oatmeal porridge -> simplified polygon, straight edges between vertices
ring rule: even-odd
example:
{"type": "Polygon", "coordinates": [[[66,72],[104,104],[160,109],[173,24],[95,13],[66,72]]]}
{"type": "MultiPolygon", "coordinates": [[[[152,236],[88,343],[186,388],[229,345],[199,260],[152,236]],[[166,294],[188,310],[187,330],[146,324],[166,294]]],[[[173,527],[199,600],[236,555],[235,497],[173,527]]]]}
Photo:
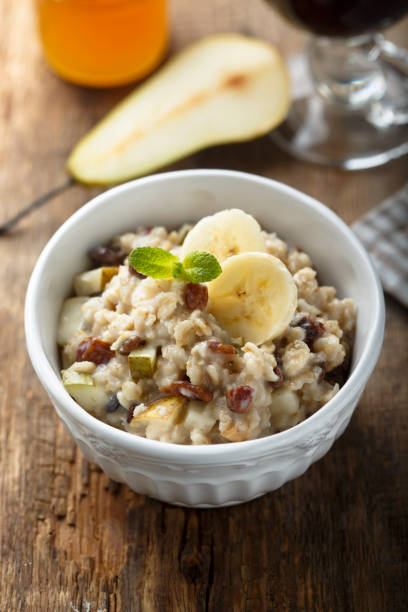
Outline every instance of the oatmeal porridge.
{"type": "Polygon", "coordinates": [[[89,254],[92,268],[74,278],[74,296],[64,302],[59,323],[58,342],[61,348],[62,377],[66,390],[84,409],[110,425],[147,438],[181,444],[210,444],[249,440],[279,432],[294,426],[318,410],[336,394],[348,375],[355,324],[355,306],[350,298],[338,299],[334,286],[320,286],[310,256],[275,234],[263,231],[254,218],[236,208],[204,218],[196,224],[169,231],[162,227],[145,227],[113,238],[110,245],[94,247],[89,254]],[[221,265],[219,275],[208,282],[193,282],[177,274],[168,278],[154,278],[131,265],[133,252],[145,252],[140,247],[154,247],[149,253],[169,252],[184,264],[189,253],[211,253],[221,265]]]}

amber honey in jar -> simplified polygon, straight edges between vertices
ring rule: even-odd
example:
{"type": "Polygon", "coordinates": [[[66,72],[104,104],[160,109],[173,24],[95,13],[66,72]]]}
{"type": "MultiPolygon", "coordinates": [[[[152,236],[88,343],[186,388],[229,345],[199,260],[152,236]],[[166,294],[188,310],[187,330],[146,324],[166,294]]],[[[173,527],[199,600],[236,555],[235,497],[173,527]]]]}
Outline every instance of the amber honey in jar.
{"type": "Polygon", "coordinates": [[[77,84],[98,87],[108,87],[124,84],[144,77],[156,67],[165,53],[167,42],[167,29],[166,0],[35,0],[36,4],[40,36],[46,57],[51,67],[62,77],[77,84]]]}

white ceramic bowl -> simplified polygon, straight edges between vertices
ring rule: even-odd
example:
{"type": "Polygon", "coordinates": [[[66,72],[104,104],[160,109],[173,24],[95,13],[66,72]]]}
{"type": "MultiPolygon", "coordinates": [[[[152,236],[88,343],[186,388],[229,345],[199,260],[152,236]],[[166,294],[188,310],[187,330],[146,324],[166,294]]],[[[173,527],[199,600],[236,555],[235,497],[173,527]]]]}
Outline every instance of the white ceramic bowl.
{"type": "Polygon", "coordinates": [[[220,170],[192,170],[156,175],[131,182],[107,191],[84,206],[65,222],[46,245],[33,271],[26,296],[25,323],[28,350],[35,370],[62,420],[89,461],[97,463],[113,479],[127,484],[136,491],[170,503],[201,507],[216,507],[244,502],[276,489],[286,482],[303,474],[312,463],[323,456],[345,429],[377,361],[383,340],[384,322],[384,306],[382,289],[367,253],[348,227],[330,210],[315,200],[283,184],[254,175],[220,170]],[[143,225],[164,225],[172,228],[228,207],[239,207],[254,215],[265,228],[302,247],[311,256],[323,282],[334,285],[342,296],[351,296],[358,306],[357,327],[351,376],[337,395],[313,416],[287,431],[256,440],[209,446],[184,446],[145,439],[116,429],[96,419],[79,406],[66,392],[60,380],[56,338],[57,319],[63,299],[69,294],[73,275],[86,268],[88,248],[107,241],[114,235],[143,225]]]}

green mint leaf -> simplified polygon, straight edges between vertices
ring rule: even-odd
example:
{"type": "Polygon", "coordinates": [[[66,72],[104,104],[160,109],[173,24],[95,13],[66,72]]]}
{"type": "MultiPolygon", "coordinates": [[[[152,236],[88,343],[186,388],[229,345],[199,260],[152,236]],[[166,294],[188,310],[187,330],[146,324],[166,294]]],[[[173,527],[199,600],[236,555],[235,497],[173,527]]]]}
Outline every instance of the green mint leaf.
{"type": "Polygon", "coordinates": [[[173,276],[172,272],[174,264],[180,260],[177,257],[169,252],[163,249],[155,247],[140,247],[133,250],[129,256],[129,263],[136,271],[145,275],[156,279],[165,278],[170,278],[173,276]]]}
{"type": "Polygon", "coordinates": [[[221,273],[222,269],[215,256],[207,252],[193,251],[186,256],[183,261],[182,264],[184,271],[184,280],[194,283],[208,282],[218,277],[221,273]]]}
{"type": "Polygon", "coordinates": [[[178,279],[185,280],[185,272],[182,263],[179,261],[175,261],[172,265],[172,274],[173,278],[178,279]]]}

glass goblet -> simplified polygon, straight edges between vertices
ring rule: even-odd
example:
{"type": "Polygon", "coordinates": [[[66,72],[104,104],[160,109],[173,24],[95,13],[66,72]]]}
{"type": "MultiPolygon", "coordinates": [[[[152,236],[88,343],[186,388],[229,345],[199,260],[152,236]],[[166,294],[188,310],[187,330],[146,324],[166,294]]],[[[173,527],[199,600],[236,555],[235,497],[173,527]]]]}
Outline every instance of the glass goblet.
{"type": "Polygon", "coordinates": [[[400,49],[377,32],[390,25],[408,13],[408,0],[289,0],[266,0],[292,23],[314,33],[304,55],[294,57],[290,62],[293,95],[293,103],[288,117],[272,134],[273,139],[284,149],[302,159],[352,170],[377,166],[408,153],[408,50],[400,49]]]}

